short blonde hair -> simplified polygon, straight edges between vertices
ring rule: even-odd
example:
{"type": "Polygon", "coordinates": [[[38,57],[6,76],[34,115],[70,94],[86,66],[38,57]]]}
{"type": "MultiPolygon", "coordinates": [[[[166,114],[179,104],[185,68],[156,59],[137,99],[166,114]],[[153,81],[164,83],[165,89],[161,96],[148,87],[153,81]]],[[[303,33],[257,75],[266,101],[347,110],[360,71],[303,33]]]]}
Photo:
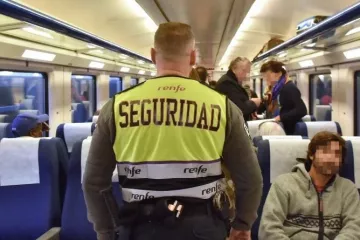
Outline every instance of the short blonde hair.
{"type": "Polygon", "coordinates": [[[195,38],[190,25],[182,23],[176,22],[170,22],[166,23],[162,23],[159,27],[155,34],[154,41],[154,46],[157,52],[159,52],[164,58],[173,59],[183,56],[191,55],[190,54],[189,50],[193,50],[195,42],[195,38]]]}
{"type": "Polygon", "coordinates": [[[229,66],[229,70],[232,70],[236,68],[238,63],[248,64],[251,65],[251,61],[248,58],[244,57],[238,57],[234,59],[233,59],[230,64],[229,66]]]}
{"type": "Polygon", "coordinates": [[[278,135],[286,135],[286,134],[282,126],[278,123],[274,121],[265,121],[259,125],[258,133],[257,136],[261,136],[278,135]]]}

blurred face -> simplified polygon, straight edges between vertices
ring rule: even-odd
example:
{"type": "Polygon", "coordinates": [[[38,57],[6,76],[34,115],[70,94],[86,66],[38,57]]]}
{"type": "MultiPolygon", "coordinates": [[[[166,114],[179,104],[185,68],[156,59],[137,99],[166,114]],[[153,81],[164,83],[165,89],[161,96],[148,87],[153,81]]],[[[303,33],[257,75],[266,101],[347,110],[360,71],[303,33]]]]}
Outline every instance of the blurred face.
{"type": "Polygon", "coordinates": [[[271,71],[267,71],[264,73],[262,73],[262,76],[263,78],[266,82],[268,86],[274,86],[280,78],[282,74],[280,71],[280,73],[276,73],[271,71]]]}
{"type": "Polygon", "coordinates": [[[250,75],[251,65],[247,63],[248,64],[244,63],[241,62],[237,64],[236,68],[232,70],[234,73],[237,79],[240,84],[244,84],[248,81],[250,80],[250,75]]]}
{"type": "Polygon", "coordinates": [[[316,151],[314,156],[311,157],[312,163],[312,167],[314,167],[317,173],[328,176],[333,176],[333,175],[338,173],[342,162],[342,149],[338,141],[333,141],[328,144],[329,145],[323,146],[319,146],[316,151]]]}

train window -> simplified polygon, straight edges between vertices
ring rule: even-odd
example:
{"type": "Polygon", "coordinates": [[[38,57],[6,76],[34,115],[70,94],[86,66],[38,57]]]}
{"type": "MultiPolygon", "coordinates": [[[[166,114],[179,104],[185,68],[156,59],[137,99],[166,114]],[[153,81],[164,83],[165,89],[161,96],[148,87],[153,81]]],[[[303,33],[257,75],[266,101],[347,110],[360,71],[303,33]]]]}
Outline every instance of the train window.
{"type": "Polygon", "coordinates": [[[110,77],[109,90],[109,97],[111,98],[117,93],[122,91],[122,78],[120,77],[110,77]]]}
{"type": "Polygon", "coordinates": [[[130,84],[131,87],[137,85],[139,83],[139,79],[137,78],[131,78],[131,86],[130,84]]]}
{"type": "Polygon", "coordinates": [[[87,122],[93,115],[96,110],[96,89],[95,78],[94,76],[72,75],[71,91],[72,101],[72,122],[87,122]]]}
{"type": "Polygon", "coordinates": [[[17,114],[22,113],[43,114],[47,113],[46,90],[45,92],[46,86],[47,78],[46,74],[39,73],[35,72],[22,72],[4,71],[0,71],[0,106],[5,108],[0,113],[0,122],[11,122],[15,118],[17,114]]]}
{"type": "Polygon", "coordinates": [[[314,115],[318,121],[331,121],[332,101],[332,79],[330,74],[315,74],[310,76],[310,114],[314,115]]]}

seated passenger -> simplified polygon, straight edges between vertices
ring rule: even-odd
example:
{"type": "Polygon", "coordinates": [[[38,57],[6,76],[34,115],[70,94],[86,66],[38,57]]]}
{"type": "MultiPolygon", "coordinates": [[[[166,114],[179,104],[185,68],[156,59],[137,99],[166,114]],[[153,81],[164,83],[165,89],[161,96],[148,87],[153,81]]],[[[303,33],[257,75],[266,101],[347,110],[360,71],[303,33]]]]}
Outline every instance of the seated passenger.
{"type": "Polygon", "coordinates": [[[43,137],[43,132],[45,131],[49,131],[49,127],[47,123],[45,122],[49,120],[49,116],[45,114],[41,115],[25,114],[20,114],[16,117],[12,123],[12,131],[15,137],[33,137],[37,138],[39,137],[43,137]]]}
{"type": "Polygon", "coordinates": [[[274,121],[267,121],[260,124],[259,127],[257,136],[277,135],[286,135],[286,134],[282,126],[278,122],[274,121]]]}
{"type": "Polygon", "coordinates": [[[302,121],[301,119],[307,114],[307,110],[305,105],[301,97],[301,93],[295,84],[289,79],[283,63],[276,61],[270,61],[262,65],[260,72],[262,73],[264,79],[272,86],[270,95],[266,104],[268,106],[267,111],[271,112],[273,117],[277,121],[282,121],[285,131],[287,135],[293,135],[295,130],[296,123],[302,121]]]}
{"type": "Polygon", "coordinates": [[[307,159],[302,163],[295,166],[291,172],[280,176],[274,181],[267,197],[262,216],[259,231],[259,239],[269,240],[290,239],[298,240],[303,239],[309,240],[328,239],[360,239],[360,203],[358,191],[354,183],[337,175],[345,157],[345,142],[339,135],[324,131],[315,135],[308,146],[307,159]]]}

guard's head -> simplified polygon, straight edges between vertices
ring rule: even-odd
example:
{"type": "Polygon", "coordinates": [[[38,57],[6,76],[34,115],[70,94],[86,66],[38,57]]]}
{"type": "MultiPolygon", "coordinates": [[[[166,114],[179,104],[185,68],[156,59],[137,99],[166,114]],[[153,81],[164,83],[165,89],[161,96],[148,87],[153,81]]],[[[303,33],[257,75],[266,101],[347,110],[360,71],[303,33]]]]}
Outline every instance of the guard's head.
{"type": "Polygon", "coordinates": [[[231,62],[229,66],[229,70],[231,70],[235,75],[239,83],[241,84],[245,82],[250,80],[250,78],[251,62],[245,57],[238,57],[231,61],[231,62]]]}
{"type": "Polygon", "coordinates": [[[208,77],[208,73],[206,68],[201,66],[200,66],[196,68],[196,70],[199,76],[201,82],[206,82],[208,77]]]}
{"type": "Polygon", "coordinates": [[[48,115],[45,114],[41,115],[24,114],[20,114],[13,120],[12,125],[12,131],[15,137],[22,137],[26,136],[35,137],[42,137],[42,133],[45,131],[49,131],[49,127],[46,123],[49,119],[48,115]]]}
{"type": "Polygon", "coordinates": [[[195,39],[194,35],[190,26],[186,24],[177,22],[170,22],[161,24],[155,34],[154,41],[154,48],[151,49],[151,56],[152,60],[156,65],[158,72],[158,74],[165,71],[172,71],[181,73],[184,76],[188,77],[189,74],[193,65],[195,65],[196,60],[195,43],[195,39]]]}

